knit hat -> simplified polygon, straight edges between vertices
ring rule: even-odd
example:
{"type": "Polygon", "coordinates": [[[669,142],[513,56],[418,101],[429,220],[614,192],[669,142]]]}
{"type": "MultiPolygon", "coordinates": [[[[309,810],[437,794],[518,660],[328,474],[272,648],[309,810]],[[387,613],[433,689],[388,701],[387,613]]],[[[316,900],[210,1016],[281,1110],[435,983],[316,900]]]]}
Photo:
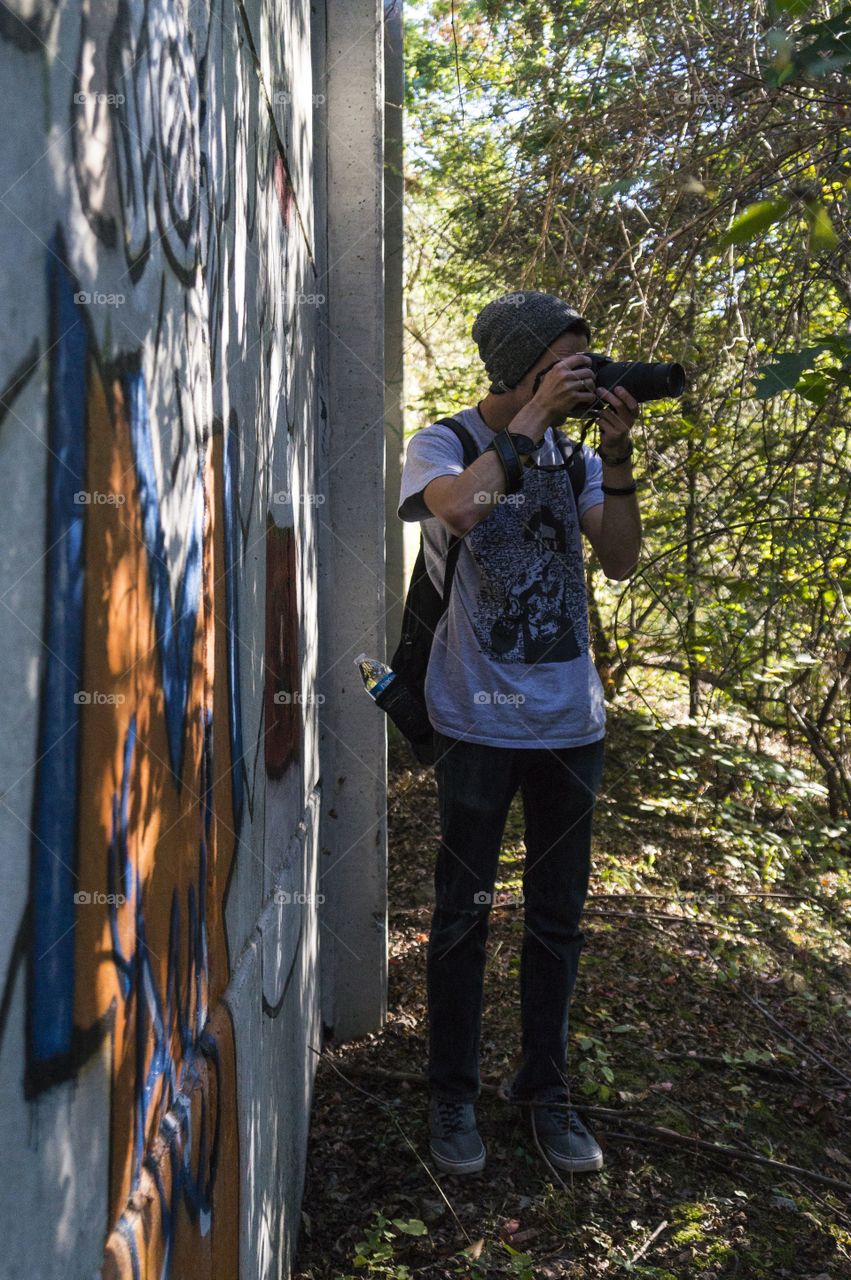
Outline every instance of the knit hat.
{"type": "Polygon", "coordinates": [[[491,301],[478,313],[472,327],[472,335],[491,381],[490,392],[498,394],[514,387],[553,341],[576,321],[580,321],[590,342],[590,327],[577,311],[555,296],[535,291],[508,293],[491,301]]]}

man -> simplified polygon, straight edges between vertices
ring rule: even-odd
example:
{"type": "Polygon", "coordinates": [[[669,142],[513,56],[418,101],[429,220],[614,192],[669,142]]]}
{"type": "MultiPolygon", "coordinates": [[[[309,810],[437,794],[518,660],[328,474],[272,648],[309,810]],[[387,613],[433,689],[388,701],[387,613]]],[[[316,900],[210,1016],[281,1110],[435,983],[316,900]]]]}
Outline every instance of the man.
{"type": "Polygon", "coordinates": [[[579,925],[589,879],[592,815],[602,772],[605,717],[602,687],[590,653],[581,528],[608,578],[626,579],[637,565],[642,529],[632,476],[630,431],[639,406],[624,388],[596,391],[588,357],[590,326],[577,312],[553,295],[528,291],[496,298],[479,313],[471,330],[492,385],[478,404],[455,415],[475,438],[481,454],[465,469],[460,441],[447,426],[431,425],[417,432],[408,445],[398,515],[422,522],[428,573],[439,590],[450,535],[463,536],[448,607],[435,632],[424,693],[435,736],[441,839],[435,870],[435,903],[427,955],[431,1152],[437,1166],[446,1172],[471,1173],[484,1168],[486,1151],[476,1127],[482,994],[489,912],[507,813],[519,786],[525,818],[524,925],[520,975],[523,1062],[509,1089],[511,1099],[527,1104],[539,1143],[555,1166],[576,1172],[601,1168],[601,1149],[570,1107],[566,1072],[568,1013],[583,937],[579,925]],[[587,408],[600,395],[599,449],[583,444],[586,478],[577,503],[555,431],[574,408],[587,408]]]}

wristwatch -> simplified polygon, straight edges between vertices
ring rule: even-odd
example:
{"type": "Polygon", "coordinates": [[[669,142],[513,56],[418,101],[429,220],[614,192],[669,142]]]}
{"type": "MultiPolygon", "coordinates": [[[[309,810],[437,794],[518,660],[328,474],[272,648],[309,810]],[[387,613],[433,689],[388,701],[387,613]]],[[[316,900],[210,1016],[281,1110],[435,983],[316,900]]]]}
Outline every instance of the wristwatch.
{"type": "Polygon", "coordinates": [[[515,449],[525,466],[531,466],[533,462],[532,454],[538,451],[543,443],[543,439],[537,442],[522,433],[507,432],[515,449]]]}
{"type": "Polygon", "coordinates": [[[513,438],[506,428],[494,433],[493,439],[484,451],[494,450],[499,458],[505,475],[506,489],[508,493],[516,492],[522,485],[523,468],[524,464],[514,444],[513,438]]]}

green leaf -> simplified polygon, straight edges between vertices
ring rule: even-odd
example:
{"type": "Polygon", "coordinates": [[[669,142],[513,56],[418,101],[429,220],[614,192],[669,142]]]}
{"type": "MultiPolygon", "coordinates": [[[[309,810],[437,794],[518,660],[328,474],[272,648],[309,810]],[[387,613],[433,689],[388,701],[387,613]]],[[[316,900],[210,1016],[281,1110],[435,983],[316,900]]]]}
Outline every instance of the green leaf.
{"type": "Polygon", "coordinates": [[[798,383],[804,370],[812,367],[816,359],[825,349],[824,343],[814,347],[806,348],[797,353],[791,352],[782,354],[774,363],[759,366],[757,372],[764,376],[755,385],[754,395],[758,399],[764,400],[781,392],[794,389],[798,383]]]}
{"type": "Polygon", "coordinates": [[[751,205],[735,218],[732,224],[719,239],[719,247],[748,242],[777,222],[788,213],[790,206],[789,200],[785,198],[759,201],[751,205]]]}
{"type": "Polygon", "coordinates": [[[424,1222],[418,1219],[405,1220],[399,1219],[394,1219],[393,1223],[401,1232],[414,1236],[422,1236],[427,1234],[428,1230],[424,1222]]]}
{"type": "Polygon", "coordinates": [[[812,369],[803,374],[795,389],[802,398],[816,405],[822,405],[827,399],[830,393],[831,385],[827,375],[812,369]]]}
{"type": "Polygon", "coordinates": [[[818,203],[811,203],[807,205],[806,215],[809,225],[809,245],[812,250],[833,250],[839,245],[839,239],[825,205],[818,203]]]}

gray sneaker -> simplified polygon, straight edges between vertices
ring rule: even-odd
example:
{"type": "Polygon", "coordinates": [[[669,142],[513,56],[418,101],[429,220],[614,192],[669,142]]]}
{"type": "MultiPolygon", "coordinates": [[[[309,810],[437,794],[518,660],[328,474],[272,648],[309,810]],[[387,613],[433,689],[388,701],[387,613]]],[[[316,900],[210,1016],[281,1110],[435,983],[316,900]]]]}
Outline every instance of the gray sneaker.
{"type": "Polygon", "coordinates": [[[567,1092],[556,1087],[538,1093],[533,1103],[529,1103],[530,1120],[541,1148],[550,1162],[558,1168],[572,1172],[589,1172],[599,1170],[603,1165],[603,1153],[593,1136],[569,1106],[567,1092]]]}
{"type": "Polygon", "coordinates": [[[430,1150],[435,1163],[441,1171],[448,1173],[463,1174],[481,1171],[485,1165],[486,1151],[477,1129],[473,1103],[465,1103],[446,1098],[432,1097],[430,1103],[430,1121],[431,1131],[430,1150]]]}

